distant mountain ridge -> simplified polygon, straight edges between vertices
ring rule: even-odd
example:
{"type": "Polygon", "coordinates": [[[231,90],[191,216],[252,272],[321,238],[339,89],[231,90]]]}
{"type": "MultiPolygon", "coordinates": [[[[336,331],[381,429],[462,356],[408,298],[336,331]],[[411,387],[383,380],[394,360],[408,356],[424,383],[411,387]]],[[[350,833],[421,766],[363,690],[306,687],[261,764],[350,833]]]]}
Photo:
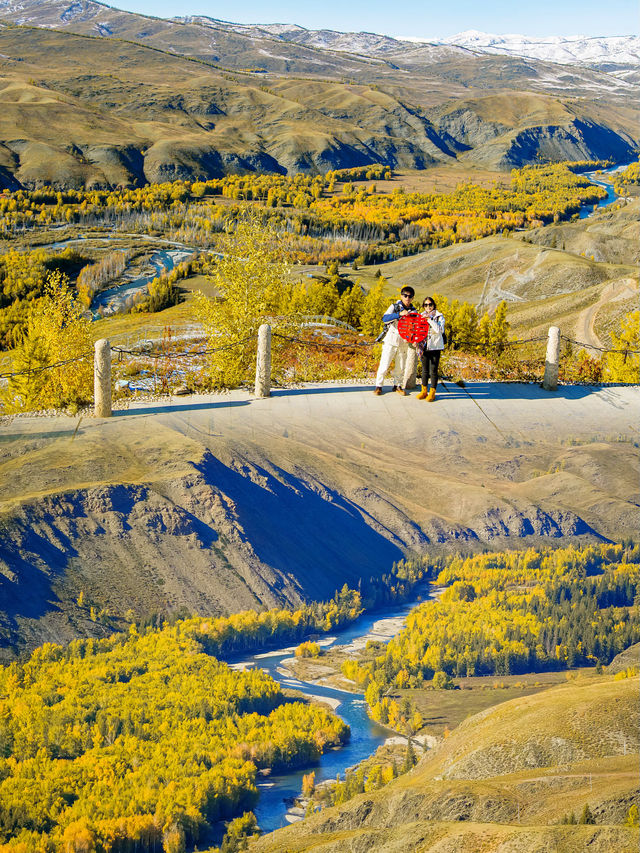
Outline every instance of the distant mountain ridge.
{"type": "Polygon", "coordinates": [[[552,36],[537,38],[514,34],[498,35],[470,30],[442,39],[433,39],[434,43],[454,45],[484,52],[526,57],[548,61],[560,64],[576,64],[592,68],[600,68],[607,66],[640,65],[640,37],[634,35],[610,37],[598,37],[578,36],[568,37],[552,36]]]}
{"type": "MultiPolygon", "coordinates": [[[[203,15],[184,15],[166,19],[167,23],[198,25],[258,38],[267,36],[287,42],[328,50],[372,56],[384,56],[412,47],[443,46],[476,52],[500,54],[532,58],[562,64],[577,64],[598,69],[604,65],[640,65],[640,37],[633,35],[611,37],[563,36],[532,37],[519,34],[498,35],[472,30],[462,32],[450,37],[396,37],[370,32],[345,32],[329,29],[314,30],[292,23],[243,24],[203,15]]],[[[114,14],[129,15],[160,21],[165,19],[139,15],[93,0],[76,0],[70,3],[66,0],[0,0],[0,15],[11,18],[15,23],[56,28],[76,23],[93,23],[96,33],[106,36],[115,35],[115,28],[109,24],[114,14]]]]}
{"type": "Polygon", "coordinates": [[[538,161],[609,159],[628,163],[639,145],[638,65],[611,73],[514,56],[504,56],[449,44],[409,43],[374,34],[307,30],[296,25],[276,24],[252,27],[201,16],[170,20],[122,11],[91,0],[0,0],[0,186],[104,186],[176,179],[202,179],[236,171],[315,172],[379,162],[400,169],[424,169],[438,162],[466,161],[471,165],[500,171],[538,161]]]}

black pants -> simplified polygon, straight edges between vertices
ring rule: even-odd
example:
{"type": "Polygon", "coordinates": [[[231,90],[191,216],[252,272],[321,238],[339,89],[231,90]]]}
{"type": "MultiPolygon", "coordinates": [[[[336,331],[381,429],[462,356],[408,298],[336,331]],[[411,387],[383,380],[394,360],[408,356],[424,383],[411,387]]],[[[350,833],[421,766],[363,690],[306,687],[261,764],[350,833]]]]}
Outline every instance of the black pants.
{"type": "Polygon", "coordinates": [[[429,379],[431,383],[431,388],[435,390],[437,387],[439,362],[441,354],[441,350],[425,350],[421,358],[422,366],[422,389],[429,388],[429,379]]]}

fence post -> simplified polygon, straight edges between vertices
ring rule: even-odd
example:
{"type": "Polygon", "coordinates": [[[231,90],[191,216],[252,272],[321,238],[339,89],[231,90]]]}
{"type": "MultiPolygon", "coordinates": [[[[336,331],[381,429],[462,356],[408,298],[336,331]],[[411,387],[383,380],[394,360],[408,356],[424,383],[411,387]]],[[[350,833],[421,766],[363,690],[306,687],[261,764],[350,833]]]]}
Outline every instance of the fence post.
{"type": "Polygon", "coordinates": [[[548,391],[557,391],[558,383],[560,344],[560,328],[553,326],[549,328],[543,384],[543,388],[548,391]]]}
{"type": "Polygon", "coordinates": [[[95,342],[94,367],[94,416],[100,418],[110,417],[112,413],[111,378],[111,351],[109,339],[101,339],[95,342]]]}
{"type": "Polygon", "coordinates": [[[270,396],[271,386],[271,326],[268,324],[264,324],[259,327],[256,364],[255,387],[255,397],[262,398],[270,396]]]}
{"type": "Polygon", "coordinates": [[[407,355],[403,380],[404,387],[408,390],[413,390],[416,386],[417,362],[417,351],[415,346],[409,344],[407,355]]]}

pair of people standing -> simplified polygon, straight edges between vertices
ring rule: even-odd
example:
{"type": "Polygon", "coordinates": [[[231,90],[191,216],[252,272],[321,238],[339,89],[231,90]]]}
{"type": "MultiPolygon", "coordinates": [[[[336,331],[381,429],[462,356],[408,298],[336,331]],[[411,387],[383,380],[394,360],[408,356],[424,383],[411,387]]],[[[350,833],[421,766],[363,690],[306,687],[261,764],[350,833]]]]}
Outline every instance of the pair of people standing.
{"type": "MultiPolygon", "coordinates": [[[[394,361],[393,382],[393,390],[405,397],[404,377],[409,343],[398,332],[398,321],[402,316],[418,312],[412,302],[415,292],[412,287],[406,286],[401,289],[401,299],[389,306],[382,319],[385,328],[382,353],[376,379],[375,395],[381,395],[385,377],[394,361]]],[[[422,315],[429,323],[429,335],[417,345],[422,365],[422,389],[417,399],[426,399],[429,403],[434,400],[437,386],[439,361],[444,345],[445,318],[438,310],[432,297],[424,299],[422,315]]]]}

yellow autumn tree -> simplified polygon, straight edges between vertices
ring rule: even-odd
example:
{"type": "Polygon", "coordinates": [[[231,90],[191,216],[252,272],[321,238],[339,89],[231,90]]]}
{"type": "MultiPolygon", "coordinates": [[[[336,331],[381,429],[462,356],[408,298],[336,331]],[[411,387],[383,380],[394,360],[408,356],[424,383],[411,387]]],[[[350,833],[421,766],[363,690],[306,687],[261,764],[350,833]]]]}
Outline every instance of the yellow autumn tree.
{"type": "Polygon", "coordinates": [[[290,278],[290,267],[281,249],[281,241],[273,230],[261,222],[258,213],[247,211],[239,219],[228,224],[223,242],[222,253],[211,277],[220,297],[211,299],[200,292],[196,295],[196,312],[206,328],[210,348],[219,351],[212,353],[210,364],[212,380],[217,386],[235,386],[250,373],[255,361],[256,337],[259,326],[265,322],[289,313],[293,290],[290,278]]]}
{"type": "Polygon", "coordinates": [[[34,301],[29,314],[26,329],[21,341],[14,351],[12,362],[12,376],[1,394],[5,409],[10,412],[31,410],[41,408],[68,408],[74,410],[91,399],[93,375],[91,321],[83,315],[83,307],[74,295],[67,276],[55,270],[47,278],[44,298],[34,301]]]}
{"type": "Polygon", "coordinates": [[[377,337],[382,328],[382,317],[389,303],[389,299],[384,293],[384,287],[386,283],[386,279],[381,275],[370,289],[364,298],[360,322],[360,327],[363,334],[368,337],[377,337]]]}
{"type": "Polygon", "coordinates": [[[636,310],[625,315],[621,321],[619,335],[612,334],[613,349],[617,352],[607,352],[605,362],[605,376],[610,381],[615,382],[638,383],[640,379],[640,311],[636,310]]]}

